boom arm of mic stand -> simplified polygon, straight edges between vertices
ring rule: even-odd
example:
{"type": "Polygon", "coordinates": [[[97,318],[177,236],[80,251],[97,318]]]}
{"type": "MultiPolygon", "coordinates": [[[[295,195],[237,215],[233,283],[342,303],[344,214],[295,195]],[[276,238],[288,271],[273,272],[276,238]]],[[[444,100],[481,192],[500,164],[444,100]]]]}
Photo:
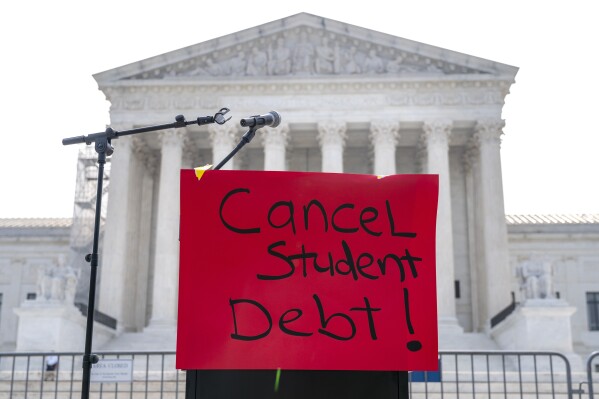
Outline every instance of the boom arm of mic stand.
{"type": "Polygon", "coordinates": [[[242,147],[251,142],[255,135],[256,130],[259,128],[254,126],[249,129],[242,137],[240,141],[234,149],[215,167],[212,169],[217,170],[222,168],[242,147]]]}
{"type": "Polygon", "coordinates": [[[213,116],[198,117],[196,120],[190,121],[186,121],[184,115],[176,115],[174,123],[165,124],[145,127],[122,131],[116,131],[108,127],[105,132],[95,133],[84,136],[78,136],[66,138],[62,140],[62,145],[68,145],[84,143],[88,145],[94,142],[107,139],[109,144],[111,139],[116,139],[122,136],[172,128],[181,128],[191,124],[204,125],[213,123],[222,124],[228,121],[232,117],[226,118],[223,116],[231,110],[227,108],[222,108],[213,116]]]}

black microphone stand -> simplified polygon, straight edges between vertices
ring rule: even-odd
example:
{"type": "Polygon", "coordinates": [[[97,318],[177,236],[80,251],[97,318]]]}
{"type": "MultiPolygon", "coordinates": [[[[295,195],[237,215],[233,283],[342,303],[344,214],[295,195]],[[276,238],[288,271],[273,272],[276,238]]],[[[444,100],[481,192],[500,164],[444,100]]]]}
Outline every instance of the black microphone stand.
{"type": "Polygon", "coordinates": [[[95,300],[98,258],[98,252],[102,194],[103,186],[104,166],[106,162],[106,157],[112,155],[114,150],[111,144],[111,140],[123,136],[172,128],[179,128],[194,124],[203,125],[213,123],[223,124],[230,119],[223,116],[231,110],[227,108],[222,108],[213,116],[198,117],[195,121],[186,121],[183,115],[176,115],[174,123],[145,127],[123,131],[116,131],[109,127],[103,132],[90,134],[86,136],[79,136],[62,139],[63,145],[84,143],[88,145],[95,143],[95,150],[98,154],[98,173],[95,215],[92,253],[85,256],[85,260],[91,264],[89,294],[87,316],[85,348],[83,359],[83,369],[81,399],[89,399],[91,366],[99,361],[99,357],[91,352],[93,333],[93,325],[95,309],[95,300]]]}
{"type": "Polygon", "coordinates": [[[252,126],[242,137],[240,141],[236,146],[218,165],[213,168],[213,170],[218,170],[222,168],[237,152],[247,144],[251,142],[255,135],[256,130],[263,126],[252,126]]]}

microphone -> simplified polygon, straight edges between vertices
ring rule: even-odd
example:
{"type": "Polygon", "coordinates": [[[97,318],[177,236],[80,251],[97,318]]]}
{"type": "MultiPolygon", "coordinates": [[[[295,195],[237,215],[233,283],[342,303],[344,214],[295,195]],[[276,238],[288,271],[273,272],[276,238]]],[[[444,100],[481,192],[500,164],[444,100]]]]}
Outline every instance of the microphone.
{"type": "Polygon", "coordinates": [[[281,123],[281,118],[279,114],[273,110],[268,113],[263,115],[256,115],[246,118],[241,119],[240,123],[242,127],[254,127],[259,128],[265,126],[276,127],[281,123]]]}

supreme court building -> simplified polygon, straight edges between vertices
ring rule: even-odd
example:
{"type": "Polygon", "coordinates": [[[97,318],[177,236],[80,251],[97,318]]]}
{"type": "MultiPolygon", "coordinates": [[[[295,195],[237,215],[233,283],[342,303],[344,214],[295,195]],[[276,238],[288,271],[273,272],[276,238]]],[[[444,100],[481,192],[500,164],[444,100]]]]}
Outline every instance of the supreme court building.
{"type": "MultiPolygon", "coordinates": [[[[232,119],[224,125],[196,126],[114,139],[100,257],[98,310],[116,320],[116,328],[107,332],[102,345],[109,349],[174,349],[177,317],[178,285],[179,169],[219,163],[235,146],[245,131],[239,124],[240,118],[276,110],[283,119],[279,127],[259,129],[256,138],[222,169],[280,170],[388,175],[415,173],[439,174],[440,188],[437,225],[437,278],[440,349],[526,349],[534,340],[517,345],[512,338],[515,333],[522,337],[533,314],[546,315],[534,320],[547,328],[550,319],[559,321],[556,340],[532,348],[584,352],[599,342],[599,336],[589,325],[584,294],[594,290],[584,285],[599,282],[598,217],[543,218],[504,215],[500,146],[503,126],[502,107],[519,68],[312,15],[303,13],[93,75],[110,104],[111,128],[121,130],[172,122],[179,113],[190,120],[217,112],[222,107],[230,108],[232,119]]],[[[89,195],[95,172],[94,152],[87,148],[80,157],[74,218],[64,267],[80,268],[74,302],[86,300],[88,285],[81,256],[91,241],[89,195]]],[[[26,303],[19,309],[22,318],[35,313],[26,303]]],[[[21,350],[33,343],[22,342],[21,350]]]]}

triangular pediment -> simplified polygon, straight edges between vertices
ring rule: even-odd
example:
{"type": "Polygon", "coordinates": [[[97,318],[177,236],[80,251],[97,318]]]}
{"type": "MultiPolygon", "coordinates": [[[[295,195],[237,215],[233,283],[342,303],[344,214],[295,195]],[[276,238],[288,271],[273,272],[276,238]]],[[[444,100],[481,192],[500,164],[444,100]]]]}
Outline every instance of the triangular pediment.
{"type": "Polygon", "coordinates": [[[515,67],[416,42],[305,13],[296,15],[131,64],[97,74],[95,78],[101,86],[118,81],[145,80],[196,80],[200,81],[262,79],[350,76],[367,75],[371,76],[430,77],[453,75],[500,75],[513,78],[517,71],[515,67]]]}

